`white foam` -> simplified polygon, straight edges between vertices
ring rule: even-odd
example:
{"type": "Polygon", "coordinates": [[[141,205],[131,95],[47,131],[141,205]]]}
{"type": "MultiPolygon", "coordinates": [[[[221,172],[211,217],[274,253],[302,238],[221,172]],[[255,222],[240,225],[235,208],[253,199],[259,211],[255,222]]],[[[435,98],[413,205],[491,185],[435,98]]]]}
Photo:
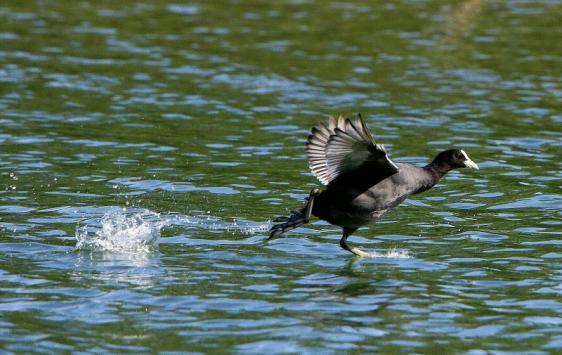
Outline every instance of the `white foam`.
{"type": "Polygon", "coordinates": [[[225,221],[210,215],[189,216],[178,214],[161,215],[147,210],[129,210],[124,208],[108,211],[100,218],[93,218],[82,221],[77,225],[75,236],[77,240],[76,249],[135,254],[147,253],[157,248],[160,237],[161,228],[171,225],[190,228],[200,228],[212,231],[236,234],[254,234],[268,231],[272,222],[256,222],[245,220],[239,220],[225,221]]]}
{"type": "Polygon", "coordinates": [[[113,210],[105,213],[101,219],[92,219],[83,221],[77,225],[75,236],[77,240],[76,249],[105,251],[127,253],[145,253],[149,252],[157,247],[160,236],[160,231],[167,223],[156,213],[146,210],[141,212],[131,213],[124,209],[119,210],[113,210]]]}
{"type": "Polygon", "coordinates": [[[408,250],[392,248],[384,252],[378,252],[374,251],[368,253],[368,257],[373,258],[382,258],[403,259],[409,259],[413,257],[410,255],[408,250]]]}

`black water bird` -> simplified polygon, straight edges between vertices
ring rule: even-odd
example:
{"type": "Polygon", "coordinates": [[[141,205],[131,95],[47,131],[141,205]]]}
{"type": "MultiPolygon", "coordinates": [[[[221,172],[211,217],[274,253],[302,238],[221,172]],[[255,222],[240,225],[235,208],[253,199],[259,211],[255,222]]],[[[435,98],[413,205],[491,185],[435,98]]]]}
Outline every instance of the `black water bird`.
{"type": "Polygon", "coordinates": [[[458,168],[467,168],[478,169],[477,164],[473,162],[463,150],[453,149],[440,152],[431,163],[423,167],[405,163],[395,163],[390,160],[383,146],[375,142],[361,116],[357,115],[356,119],[330,117],[327,124],[322,123],[311,130],[306,146],[310,169],[322,184],[327,185],[325,190],[313,189],[310,193],[306,205],[299,211],[294,212],[288,217],[280,217],[273,222],[283,222],[273,225],[270,230],[270,239],[309,222],[311,215],[343,228],[343,235],[340,241],[340,246],[358,256],[366,256],[370,255],[357,248],[348,246],[347,238],[361,226],[377,221],[386,212],[399,204],[410,196],[430,189],[450,170],[458,168]]]}

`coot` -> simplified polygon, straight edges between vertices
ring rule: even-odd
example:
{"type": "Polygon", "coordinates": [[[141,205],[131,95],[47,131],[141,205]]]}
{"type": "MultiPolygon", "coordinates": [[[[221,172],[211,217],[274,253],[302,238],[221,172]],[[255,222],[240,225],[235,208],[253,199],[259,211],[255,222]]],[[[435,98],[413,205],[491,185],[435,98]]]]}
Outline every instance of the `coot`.
{"type": "Polygon", "coordinates": [[[340,241],[340,246],[358,256],[369,255],[357,248],[348,246],[347,238],[360,227],[377,220],[387,211],[404,201],[407,197],[430,189],[450,170],[458,168],[467,168],[478,169],[477,164],[473,162],[463,150],[453,149],[440,152],[431,163],[423,167],[405,163],[395,163],[390,160],[383,145],[375,143],[361,116],[357,115],[355,119],[340,117],[336,119],[330,116],[327,124],[322,123],[311,130],[306,146],[310,169],[322,184],[327,185],[325,190],[314,189],[310,192],[307,203],[301,210],[294,212],[288,217],[281,217],[273,221],[282,223],[273,225],[270,230],[270,239],[309,222],[311,215],[343,228],[343,235],[340,241]]]}

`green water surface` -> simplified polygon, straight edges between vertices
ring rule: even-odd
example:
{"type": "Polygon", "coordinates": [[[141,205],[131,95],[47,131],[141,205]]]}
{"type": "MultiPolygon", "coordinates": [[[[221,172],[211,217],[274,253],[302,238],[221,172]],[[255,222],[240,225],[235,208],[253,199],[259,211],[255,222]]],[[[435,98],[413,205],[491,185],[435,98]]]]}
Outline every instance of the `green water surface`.
{"type": "Polygon", "coordinates": [[[257,1],[3,1],[0,7],[0,353],[314,353],[507,353],[544,354],[562,352],[562,20],[561,1],[485,1],[331,1],[309,0],[257,1]],[[359,260],[339,248],[340,229],[319,220],[268,243],[269,220],[301,206],[311,188],[320,186],[308,170],[303,146],[310,128],[331,114],[354,114],[361,111],[378,142],[384,143],[394,161],[426,164],[440,149],[463,148],[482,170],[452,172],[434,189],[407,201],[376,224],[361,229],[349,240],[379,256],[359,260]],[[107,244],[76,248],[77,242],[92,236],[107,244]]]}

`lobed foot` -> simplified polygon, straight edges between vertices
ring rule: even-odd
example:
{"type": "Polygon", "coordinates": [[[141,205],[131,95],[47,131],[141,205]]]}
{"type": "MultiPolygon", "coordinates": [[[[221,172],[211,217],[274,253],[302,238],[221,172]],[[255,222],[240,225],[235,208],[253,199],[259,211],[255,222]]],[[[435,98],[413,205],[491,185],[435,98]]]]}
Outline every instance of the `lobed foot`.
{"type": "Polygon", "coordinates": [[[363,251],[358,248],[354,247],[353,246],[350,250],[352,253],[359,257],[369,257],[372,256],[368,253],[363,251]]]}
{"type": "Polygon", "coordinates": [[[301,211],[293,211],[289,217],[279,217],[274,220],[274,222],[282,222],[271,227],[270,232],[269,240],[273,239],[283,234],[288,231],[298,227],[304,224],[309,223],[312,212],[315,197],[320,194],[320,190],[316,189],[312,189],[307,199],[307,203],[301,211]]]}
{"type": "Polygon", "coordinates": [[[370,255],[369,253],[365,252],[360,249],[356,247],[350,247],[348,243],[347,242],[347,236],[344,236],[340,241],[340,246],[344,249],[350,252],[359,257],[369,257],[370,255]]]}
{"type": "Polygon", "coordinates": [[[344,249],[352,253],[357,256],[362,257],[368,257],[371,255],[370,254],[363,251],[358,248],[354,247],[350,247],[348,243],[347,242],[347,238],[358,228],[350,228],[344,227],[343,230],[343,235],[341,239],[340,240],[340,246],[344,249]]]}

